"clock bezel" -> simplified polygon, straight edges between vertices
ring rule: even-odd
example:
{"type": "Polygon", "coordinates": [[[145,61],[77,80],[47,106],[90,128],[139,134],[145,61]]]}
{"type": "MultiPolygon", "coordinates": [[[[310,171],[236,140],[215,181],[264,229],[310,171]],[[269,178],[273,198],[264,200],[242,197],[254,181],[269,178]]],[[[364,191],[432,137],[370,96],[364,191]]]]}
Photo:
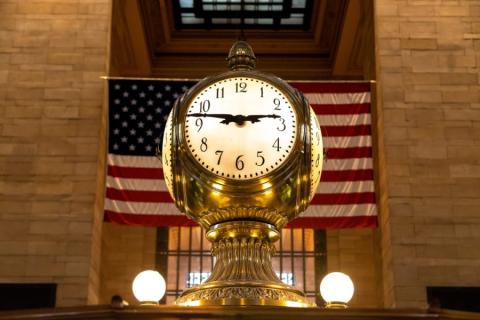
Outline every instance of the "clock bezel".
{"type": "Polygon", "coordinates": [[[310,151],[305,150],[305,141],[309,145],[309,137],[306,133],[306,121],[309,121],[308,102],[306,105],[300,93],[281,79],[275,76],[253,70],[243,70],[241,71],[230,71],[203,79],[184,94],[180,99],[178,105],[177,114],[175,118],[177,122],[174,126],[174,130],[180,149],[180,153],[184,155],[184,165],[188,164],[183,168],[188,171],[191,176],[202,181],[206,179],[215,181],[215,183],[223,187],[230,188],[233,184],[236,188],[244,186],[261,185],[266,183],[281,180],[287,175],[289,169],[296,164],[294,160],[298,157],[297,152],[305,153],[310,151]],[[296,137],[290,152],[281,164],[264,175],[247,179],[238,179],[221,176],[207,169],[195,158],[187,144],[185,126],[188,109],[191,104],[200,92],[215,83],[230,78],[243,78],[241,77],[260,80],[269,84],[284,94],[292,107],[296,117],[296,137]],[[189,170],[187,169],[195,168],[195,170],[189,170]]]}

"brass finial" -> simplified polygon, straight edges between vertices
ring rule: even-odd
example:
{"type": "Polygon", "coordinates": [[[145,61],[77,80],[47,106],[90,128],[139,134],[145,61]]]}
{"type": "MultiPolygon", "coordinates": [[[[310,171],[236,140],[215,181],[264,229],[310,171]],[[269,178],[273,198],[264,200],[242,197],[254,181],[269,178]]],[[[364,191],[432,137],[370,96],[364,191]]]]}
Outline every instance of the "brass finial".
{"type": "Polygon", "coordinates": [[[242,40],[237,40],[232,46],[230,50],[227,58],[228,64],[230,69],[235,70],[251,70],[255,68],[256,64],[256,58],[253,51],[251,47],[247,42],[242,40]]]}

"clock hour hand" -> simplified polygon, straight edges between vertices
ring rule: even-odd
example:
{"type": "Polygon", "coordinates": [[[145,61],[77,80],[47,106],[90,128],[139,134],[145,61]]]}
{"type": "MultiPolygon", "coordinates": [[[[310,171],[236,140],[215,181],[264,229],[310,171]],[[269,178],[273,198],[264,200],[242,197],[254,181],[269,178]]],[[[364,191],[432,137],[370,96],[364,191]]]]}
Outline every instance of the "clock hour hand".
{"type": "Polygon", "coordinates": [[[243,125],[246,121],[250,121],[251,123],[255,123],[260,121],[261,118],[280,118],[280,116],[278,115],[273,114],[267,115],[248,115],[246,116],[242,115],[220,114],[197,113],[190,113],[192,114],[187,114],[187,116],[198,117],[208,117],[219,118],[223,119],[220,123],[228,125],[232,122],[236,123],[238,125],[243,125]]]}

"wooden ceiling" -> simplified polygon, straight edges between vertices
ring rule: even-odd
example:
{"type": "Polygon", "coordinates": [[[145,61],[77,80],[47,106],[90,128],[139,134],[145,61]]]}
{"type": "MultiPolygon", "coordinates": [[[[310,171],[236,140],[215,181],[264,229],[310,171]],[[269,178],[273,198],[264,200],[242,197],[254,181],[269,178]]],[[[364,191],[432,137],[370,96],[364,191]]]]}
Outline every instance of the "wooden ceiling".
{"type": "MultiPolygon", "coordinates": [[[[246,39],[252,46],[257,57],[257,69],[275,74],[285,79],[369,79],[373,65],[373,25],[371,0],[315,0],[314,4],[311,27],[307,30],[245,30],[246,39]]],[[[121,76],[179,78],[201,78],[214,73],[222,72],[227,70],[225,59],[230,47],[240,34],[240,30],[175,30],[174,25],[171,0],[115,0],[113,2],[110,76],[121,76]]]]}

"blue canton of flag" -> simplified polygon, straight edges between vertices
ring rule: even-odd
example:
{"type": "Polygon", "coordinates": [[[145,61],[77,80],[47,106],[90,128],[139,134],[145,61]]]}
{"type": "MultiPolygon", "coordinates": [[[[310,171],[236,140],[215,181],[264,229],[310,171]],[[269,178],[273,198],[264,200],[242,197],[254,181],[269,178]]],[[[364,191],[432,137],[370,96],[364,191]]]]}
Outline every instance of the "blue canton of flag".
{"type": "Polygon", "coordinates": [[[171,109],[176,99],[196,82],[182,81],[110,80],[109,85],[109,153],[120,155],[138,155],[145,156],[154,155],[157,147],[161,147],[161,141],[166,120],[171,109]]]}

